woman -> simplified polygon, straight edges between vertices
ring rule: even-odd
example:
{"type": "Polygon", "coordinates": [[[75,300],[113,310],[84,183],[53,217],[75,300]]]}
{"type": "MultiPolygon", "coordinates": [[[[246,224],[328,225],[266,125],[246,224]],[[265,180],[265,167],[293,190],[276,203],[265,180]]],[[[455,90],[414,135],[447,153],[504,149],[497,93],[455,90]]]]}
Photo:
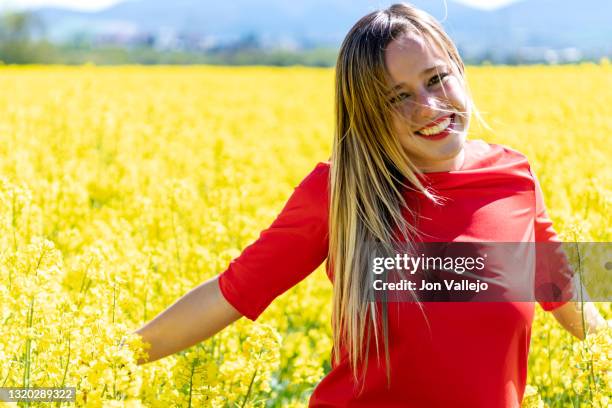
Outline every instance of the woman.
{"type": "MultiPolygon", "coordinates": [[[[373,242],[390,248],[400,234],[402,242],[487,242],[558,241],[543,205],[541,191],[524,156],[509,148],[466,139],[473,104],[465,80],[464,66],[456,48],[439,24],[429,14],[405,4],[396,4],[385,10],[370,13],[357,22],[342,43],[336,68],[336,130],[331,161],[319,163],[294,191],[279,216],[222,274],[200,285],[135,333],[151,344],[149,362],[179,351],[210,337],[243,315],[254,321],[275,298],[311,273],[327,258],[327,270],[334,287],[332,326],[334,335],[333,367],[311,395],[310,406],[495,407],[519,407],[526,382],[526,369],[534,302],[409,302],[399,303],[369,302],[372,290],[368,282],[368,246],[373,242]]],[[[578,338],[584,338],[581,311],[577,302],[540,302],[543,308],[552,311],[561,324],[578,338]]],[[[586,327],[592,332],[605,323],[592,304],[585,304],[586,327]]]]}

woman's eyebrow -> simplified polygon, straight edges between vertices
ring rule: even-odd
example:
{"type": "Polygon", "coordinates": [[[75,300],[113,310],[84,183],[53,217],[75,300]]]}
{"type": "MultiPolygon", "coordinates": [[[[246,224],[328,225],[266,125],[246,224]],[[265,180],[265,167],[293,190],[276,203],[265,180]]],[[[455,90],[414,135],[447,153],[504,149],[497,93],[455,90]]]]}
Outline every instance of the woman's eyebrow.
{"type": "MultiPolygon", "coordinates": [[[[433,66],[424,70],[420,75],[422,77],[426,76],[430,73],[434,71],[441,71],[447,68],[447,64],[439,64],[434,66],[433,66]]],[[[400,82],[393,86],[393,88],[387,93],[390,93],[400,88],[406,84],[404,82],[400,82]]]]}
{"type": "Polygon", "coordinates": [[[421,76],[425,76],[431,72],[434,71],[441,71],[445,69],[446,69],[447,65],[445,64],[439,64],[424,70],[421,74],[421,76]]]}

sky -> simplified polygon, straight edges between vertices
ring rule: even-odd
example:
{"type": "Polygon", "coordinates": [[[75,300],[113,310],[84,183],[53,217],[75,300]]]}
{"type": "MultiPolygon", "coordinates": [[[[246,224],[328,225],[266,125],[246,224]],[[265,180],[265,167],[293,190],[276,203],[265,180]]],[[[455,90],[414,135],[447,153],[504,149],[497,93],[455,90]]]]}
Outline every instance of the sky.
{"type": "MultiPolygon", "coordinates": [[[[0,9],[15,8],[27,8],[47,6],[61,6],[81,10],[98,10],[120,2],[120,0],[0,0],[0,9]]],[[[516,0],[455,0],[462,3],[477,7],[484,9],[492,9],[515,2],[516,0]]]]}

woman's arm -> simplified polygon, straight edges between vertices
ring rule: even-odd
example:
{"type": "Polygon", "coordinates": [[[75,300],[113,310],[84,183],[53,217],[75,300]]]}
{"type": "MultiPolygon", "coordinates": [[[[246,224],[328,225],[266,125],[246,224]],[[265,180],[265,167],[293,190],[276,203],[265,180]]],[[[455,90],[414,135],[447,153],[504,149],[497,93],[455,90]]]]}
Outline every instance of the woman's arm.
{"type": "Polygon", "coordinates": [[[606,326],[607,322],[601,315],[593,303],[589,302],[579,302],[571,301],[552,311],[555,318],[566,330],[576,337],[582,340],[585,338],[583,327],[586,328],[587,333],[593,333],[606,326]]]}
{"type": "MultiPolygon", "coordinates": [[[[143,341],[152,344],[148,350],[149,358],[146,362],[150,362],[180,351],[209,338],[242,316],[224,297],[219,289],[218,276],[206,281],[190,291],[153,319],[135,332],[142,337],[143,341]]],[[[145,361],[139,359],[138,364],[144,363],[145,361]]]]}

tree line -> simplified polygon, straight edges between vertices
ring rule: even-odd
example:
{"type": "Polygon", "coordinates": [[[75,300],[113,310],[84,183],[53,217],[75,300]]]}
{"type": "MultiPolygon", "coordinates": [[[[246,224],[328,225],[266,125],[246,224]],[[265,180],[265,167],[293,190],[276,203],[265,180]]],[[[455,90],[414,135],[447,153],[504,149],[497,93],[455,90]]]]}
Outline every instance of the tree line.
{"type": "Polygon", "coordinates": [[[32,12],[11,12],[0,16],[0,62],[6,64],[81,64],[90,63],[99,65],[112,64],[200,64],[235,65],[273,65],[282,66],[299,65],[327,67],[335,65],[337,50],[332,48],[317,48],[295,52],[284,50],[264,50],[251,47],[235,47],[219,48],[211,52],[174,50],[159,50],[151,46],[143,45],[127,47],[112,45],[93,46],[85,42],[68,44],[53,44],[44,37],[44,23],[32,12]]]}

